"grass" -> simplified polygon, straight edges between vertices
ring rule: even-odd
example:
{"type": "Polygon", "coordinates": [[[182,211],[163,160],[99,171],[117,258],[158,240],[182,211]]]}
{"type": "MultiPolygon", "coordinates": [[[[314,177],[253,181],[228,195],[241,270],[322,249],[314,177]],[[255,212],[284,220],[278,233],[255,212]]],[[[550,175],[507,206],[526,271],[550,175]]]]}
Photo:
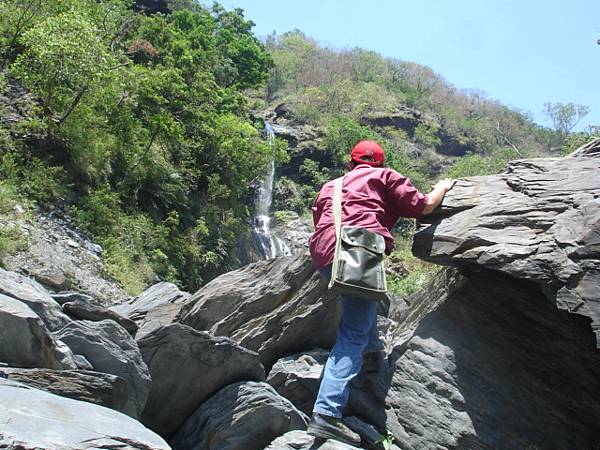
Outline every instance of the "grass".
{"type": "Polygon", "coordinates": [[[404,297],[408,296],[416,292],[424,286],[437,272],[440,266],[424,261],[415,257],[411,252],[412,236],[409,237],[397,238],[394,252],[392,253],[391,258],[401,261],[408,273],[405,277],[398,277],[388,274],[388,288],[390,292],[399,296],[404,297]]]}
{"type": "Polygon", "coordinates": [[[3,179],[0,183],[0,266],[3,266],[2,261],[6,256],[11,255],[26,248],[28,244],[27,238],[19,225],[13,222],[23,218],[27,219],[29,211],[29,206],[20,197],[17,193],[17,188],[3,179]]]}

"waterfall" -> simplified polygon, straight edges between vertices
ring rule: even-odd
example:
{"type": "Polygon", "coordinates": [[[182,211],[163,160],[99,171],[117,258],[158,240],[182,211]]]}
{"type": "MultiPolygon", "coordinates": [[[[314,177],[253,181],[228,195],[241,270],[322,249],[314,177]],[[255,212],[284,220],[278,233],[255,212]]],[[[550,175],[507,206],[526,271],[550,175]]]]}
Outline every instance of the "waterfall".
{"type": "MultiPolygon", "coordinates": [[[[255,203],[255,215],[253,219],[253,234],[259,248],[261,255],[264,259],[271,259],[277,256],[290,255],[291,253],[287,245],[282,240],[275,236],[271,235],[270,228],[272,219],[269,214],[272,201],[273,186],[275,171],[275,163],[272,159],[268,172],[264,179],[259,181],[258,186],[258,193],[255,203]]],[[[272,127],[269,123],[265,123],[265,131],[269,144],[273,145],[275,135],[272,127]]]]}

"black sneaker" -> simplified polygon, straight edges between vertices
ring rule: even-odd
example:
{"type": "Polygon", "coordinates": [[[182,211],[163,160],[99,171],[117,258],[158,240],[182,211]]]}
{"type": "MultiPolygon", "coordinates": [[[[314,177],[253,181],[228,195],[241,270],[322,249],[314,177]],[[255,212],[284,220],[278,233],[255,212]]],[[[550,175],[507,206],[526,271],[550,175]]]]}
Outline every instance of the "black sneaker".
{"type": "Polygon", "coordinates": [[[321,439],[333,439],[345,443],[356,446],[360,445],[361,439],[359,435],[343,424],[341,419],[339,419],[317,413],[313,413],[307,429],[308,434],[321,439]]]}

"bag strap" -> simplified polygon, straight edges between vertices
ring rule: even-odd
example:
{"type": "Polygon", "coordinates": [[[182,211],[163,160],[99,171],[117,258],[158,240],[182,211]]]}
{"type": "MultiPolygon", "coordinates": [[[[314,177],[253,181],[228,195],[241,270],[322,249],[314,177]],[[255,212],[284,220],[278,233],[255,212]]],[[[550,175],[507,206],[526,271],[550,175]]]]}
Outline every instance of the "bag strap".
{"type": "Polygon", "coordinates": [[[330,289],[334,286],[339,263],[340,240],[341,228],[341,202],[343,183],[343,177],[340,177],[334,180],[334,191],[332,205],[336,237],[336,242],[334,254],[334,258],[332,268],[332,273],[328,287],[330,289]]]}
{"type": "Polygon", "coordinates": [[[340,239],[341,229],[341,201],[342,195],[343,181],[344,177],[340,177],[335,179],[333,199],[333,204],[332,202],[334,220],[336,235],[336,239],[340,239]]]}

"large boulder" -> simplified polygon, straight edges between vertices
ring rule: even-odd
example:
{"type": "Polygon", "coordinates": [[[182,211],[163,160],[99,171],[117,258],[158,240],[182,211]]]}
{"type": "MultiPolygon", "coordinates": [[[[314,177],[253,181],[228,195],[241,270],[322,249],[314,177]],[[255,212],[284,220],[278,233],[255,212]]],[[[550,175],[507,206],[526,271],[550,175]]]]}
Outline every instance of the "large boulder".
{"type": "Polygon", "coordinates": [[[0,424],[0,448],[31,450],[44,449],[74,449],[125,448],[135,450],[166,450],[171,448],[163,439],[133,419],[119,412],[90,403],[69,399],[36,389],[23,384],[0,378],[0,424]]]}
{"type": "Polygon", "coordinates": [[[29,369],[0,367],[0,377],[10,380],[23,383],[42,390],[65,397],[97,404],[119,411],[124,413],[127,397],[127,384],[123,379],[114,375],[94,371],[78,370],[61,370],[41,369],[35,368],[29,369]]]}
{"type": "Polygon", "coordinates": [[[111,310],[134,321],[139,327],[135,338],[139,339],[152,331],[162,326],[168,325],[173,322],[179,313],[182,306],[189,299],[190,294],[180,290],[177,286],[172,283],[166,282],[160,282],[147,289],[138,296],[125,303],[112,306],[111,310]]]}
{"type": "Polygon", "coordinates": [[[128,395],[125,412],[133,417],[137,418],[144,408],[150,388],[150,374],[141,354],[137,344],[125,329],[112,320],[106,320],[98,322],[84,321],[72,322],[57,333],[61,340],[67,344],[76,354],[83,355],[92,365],[95,370],[119,376],[127,382],[128,388],[128,395]]]}
{"type": "Polygon", "coordinates": [[[185,423],[171,443],[175,450],[214,450],[218,449],[239,450],[262,450],[277,437],[291,430],[301,430],[306,428],[307,418],[287,400],[277,394],[271,386],[265,383],[249,382],[230,384],[201,405],[185,423]]]}
{"type": "Polygon", "coordinates": [[[198,330],[206,330],[215,335],[230,337],[241,345],[258,352],[265,367],[270,368],[278,358],[297,352],[319,348],[330,348],[335,340],[335,334],[340,313],[340,306],[335,296],[327,293],[326,285],[315,271],[308,256],[304,255],[282,257],[256,263],[223,275],[212,281],[194,294],[182,309],[179,321],[198,330]]]}
{"type": "Polygon", "coordinates": [[[151,373],[152,385],[146,406],[141,417],[143,423],[163,436],[168,437],[175,432],[200,404],[226,385],[243,380],[264,380],[264,371],[257,353],[243,348],[228,338],[211,336],[206,332],[197,331],[185,325],[173,324],[155,330],[138,341],[142,355],[151,373]]]}
{"type": "Polygon", "coordinates": [[[54,369],[73,369],[77,367],[73,354],[66,345],[52,335],[37,314],[26,304],[6,295],[0,294],[0,361],[18,367],[40,367],[54,369]]]}
{"type": "Polygon", "coordinates": [[[134,335],[138,329],[137,325],[134,321],[100,305],[88,301],[78,300],[74,300],[62,304],[62,309],[70,316],[76,319],[81,320],[99,321],[106,320],[113,320],[127,330],[130,334],[134,335]]]}
{"type": "Polygon", "coordinates": [[[63,312],[60,306],[40,284],[33,280],[17,273],[4,270],[0,267],[0,293],[18,300],[28,305],[34,313],[39,316],[50,331],[55,331],[63,327],[71,321],[63,312]]]}
{"type": "Polygon", "coordinates": [[[365,417],[380,430],[389,429],[402,449],[456,448],[542,448],[547,449],[592,448],[599,443],[600,404],[594,399],[600,398],[600,356],[587,318],[560,310],[550,303],[537,283],[486,269],[473,273],[450,269],[440,273],[425,294],[410,298],[410,310],[398,330],[396,342],[385,369],[354,384],[346,413],[365,417]]]}
{"type": "Polygon", "coordinates": [[[311,415],[315,400],[319,389],[322,372],[326,361],[329,355],[329,351],[317,349],[312,351],[293,355],[279,359],[273,366],[267,378],[267,382],[281,395],[291,401],[296,407],[307,415],[311,415]]]}
{"type": "Polygon", "coordinates": [[[421,258],[441,264],[483,267],[501,271],[514,277],[532,280],[541,285],[548,297],[558,308],[589,317],[596,335],[600,337],[600,184],[600,157],[583,156],[558,159],[519,160],[509,164],[504,174],[462,180],[446,195],[442,207],[424,221],[415,236],[413,252],[421,258]]]}

